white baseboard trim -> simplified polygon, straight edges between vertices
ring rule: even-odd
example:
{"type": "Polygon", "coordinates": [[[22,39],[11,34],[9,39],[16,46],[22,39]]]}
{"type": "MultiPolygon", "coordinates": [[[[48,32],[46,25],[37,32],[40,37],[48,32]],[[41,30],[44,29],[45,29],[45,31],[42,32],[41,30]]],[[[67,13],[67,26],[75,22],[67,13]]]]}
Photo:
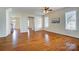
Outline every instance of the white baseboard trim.
{"type": "Polygon", "coordinates": [[[45,31],[56,33],[63,35],[70,36],[75,38],[79,38],[79,36],[75,36],[67,34],[57,32],[48,30],[45,29],[45,31]]]}
{"type": "Polygon", "coordinates": [[[6,35],[8,34],[4,35],[0,35],[0,37],[6,37],[10,34],[6,35]]]}

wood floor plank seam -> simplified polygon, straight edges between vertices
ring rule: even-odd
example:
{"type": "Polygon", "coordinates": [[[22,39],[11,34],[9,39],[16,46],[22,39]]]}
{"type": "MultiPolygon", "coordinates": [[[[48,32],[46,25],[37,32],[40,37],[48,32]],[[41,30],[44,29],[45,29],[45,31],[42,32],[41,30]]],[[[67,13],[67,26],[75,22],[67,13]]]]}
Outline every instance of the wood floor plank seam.
{"type": "Polygon", "coordinates": [[[15,30],[15,34],[14,32],[12,33],[8,36],[4,38],[0,38],[0,51],[79,51],[79,38],[76,38],[68,36],[55,33],[43,30],[39,31],[36,31],[36,32],[29,29],[30,36],[29,34],[28,36],[28,32],[22,33],[21,34],[19,30],[15,30]]]}

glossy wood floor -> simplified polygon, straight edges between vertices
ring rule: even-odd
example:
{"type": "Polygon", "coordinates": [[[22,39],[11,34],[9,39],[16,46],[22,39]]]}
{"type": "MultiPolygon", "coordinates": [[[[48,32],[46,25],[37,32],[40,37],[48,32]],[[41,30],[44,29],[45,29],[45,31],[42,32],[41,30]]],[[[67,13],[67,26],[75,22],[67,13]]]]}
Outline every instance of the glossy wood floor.
{"type": "Polygon", "coordinates": [[[79,39],[70,37],[63,35],[58,34],[45,31],[41,30],[43,31],[39,31],[35,32],[31,30],[28,30],[28,33],[20,33],[19,31],[15,30],[14,31],[10,36],[9,34],[9,36],[4,38],[0,38],[0,51],[78,51],[79,49],[79,39]]]}

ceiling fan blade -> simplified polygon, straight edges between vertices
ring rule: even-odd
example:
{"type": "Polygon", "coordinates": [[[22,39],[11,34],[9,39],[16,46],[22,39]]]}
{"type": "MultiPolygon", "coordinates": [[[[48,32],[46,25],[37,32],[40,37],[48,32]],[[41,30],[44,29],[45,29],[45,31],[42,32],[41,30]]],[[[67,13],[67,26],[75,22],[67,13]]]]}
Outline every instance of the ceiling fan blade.
{"type": "Polygon", "coordinates": [[[47,10],[50,11],[54,11],[51,9],[47,10]]]}
{"type": "Polygon", "coordinates": [[[50,7],[45,7],[46,8],[43,10],[48,10],[49,8],[50,7]]]}

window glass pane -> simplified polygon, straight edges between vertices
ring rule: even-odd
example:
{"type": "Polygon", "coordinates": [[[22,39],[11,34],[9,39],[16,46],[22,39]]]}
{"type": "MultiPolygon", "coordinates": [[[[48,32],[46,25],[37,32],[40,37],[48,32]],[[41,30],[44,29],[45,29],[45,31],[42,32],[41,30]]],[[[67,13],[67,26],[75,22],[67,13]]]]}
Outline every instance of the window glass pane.
{"type": "Polygon", "coordinates": [[[65,12],[65,16],[66,28],[68,30],[76,30],[76,11],[71,11],[66,13],[65,12]]]}

